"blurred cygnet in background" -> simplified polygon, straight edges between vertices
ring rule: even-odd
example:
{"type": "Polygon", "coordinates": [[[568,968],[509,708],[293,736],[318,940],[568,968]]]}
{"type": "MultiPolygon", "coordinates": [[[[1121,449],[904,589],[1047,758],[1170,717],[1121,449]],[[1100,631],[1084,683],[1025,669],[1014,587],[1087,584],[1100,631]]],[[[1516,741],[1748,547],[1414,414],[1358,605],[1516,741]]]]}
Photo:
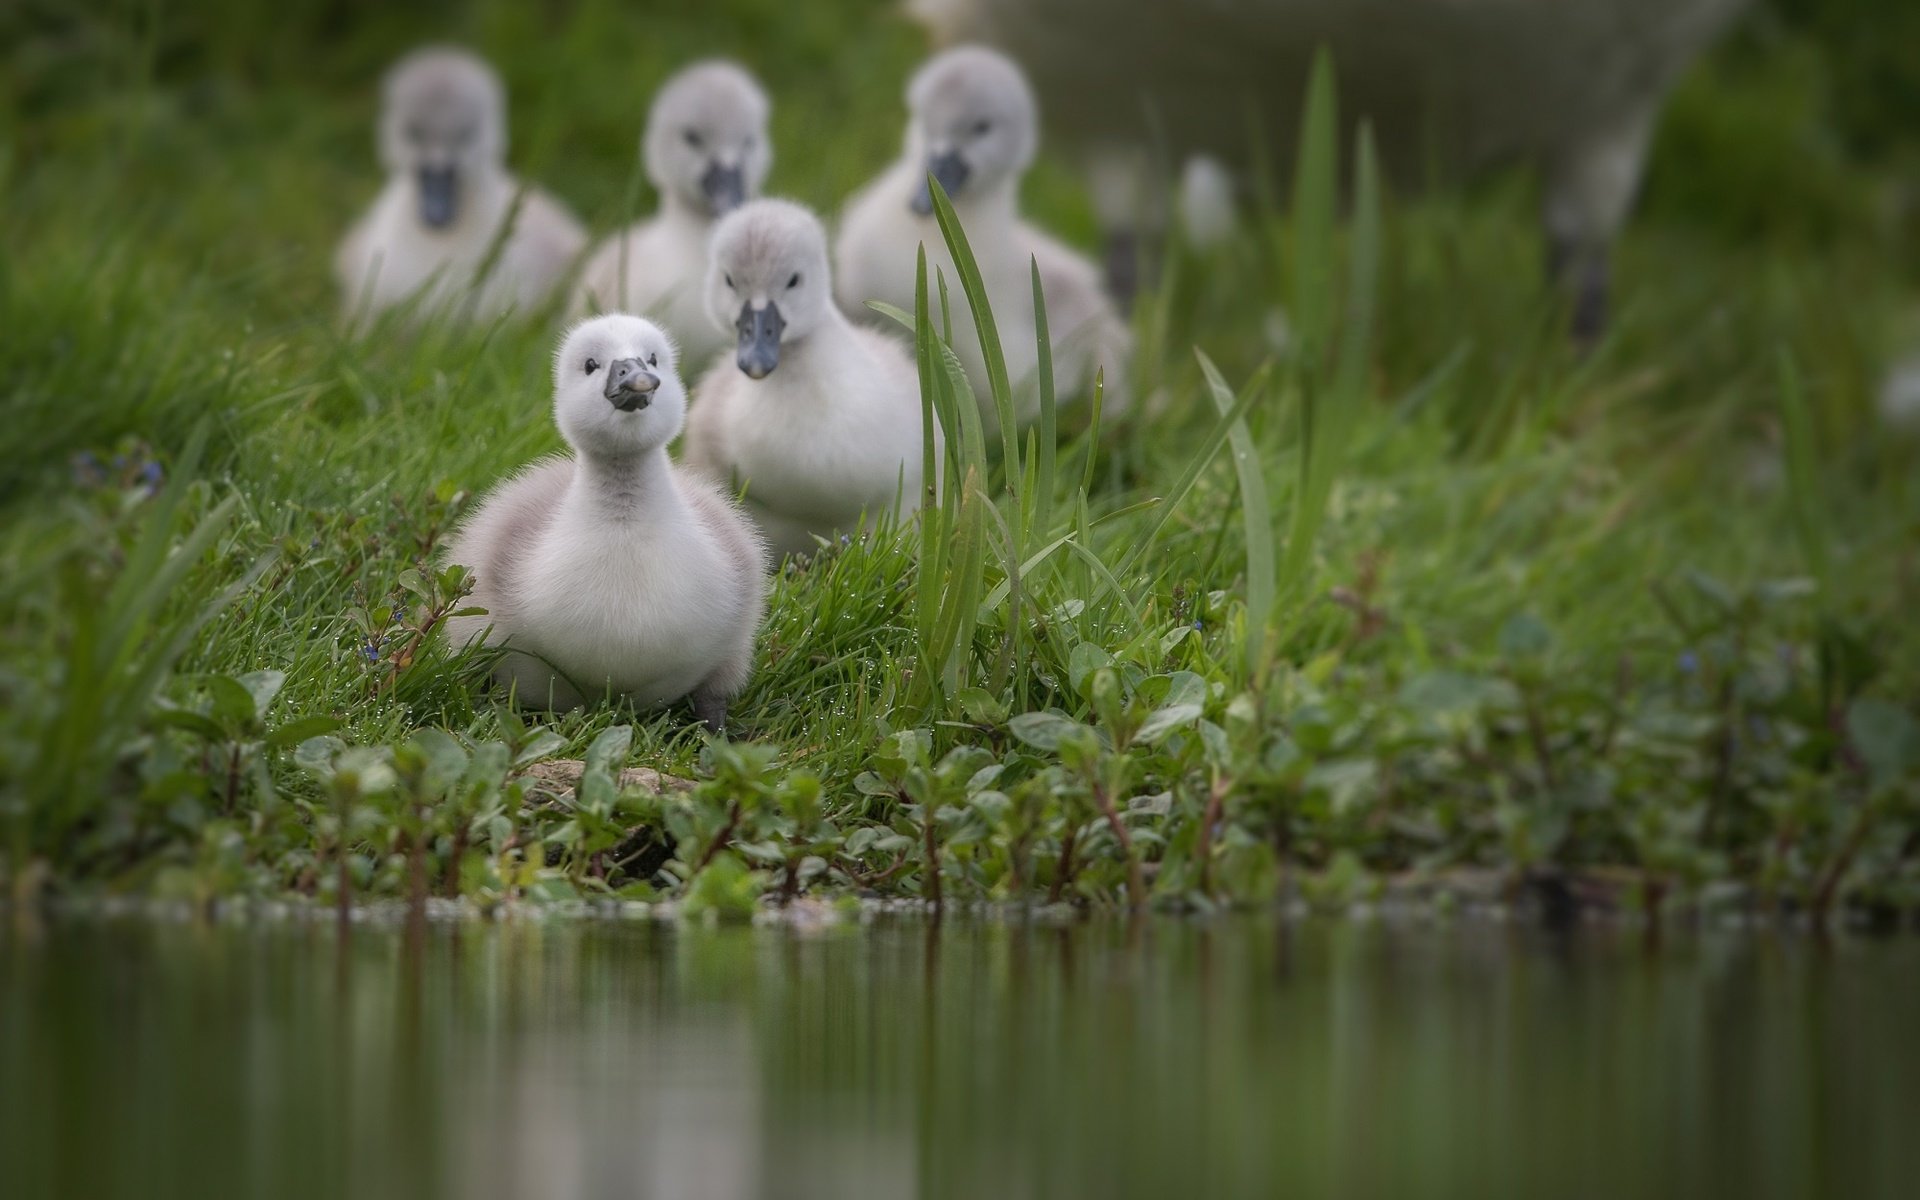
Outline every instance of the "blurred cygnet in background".
{"type": "Polygon", "coordinates": [[[855,318],[870,319],[866,301],[876,299],[913,311],[918,247],[926,245],[930,299],[939,322],[935,269],[945,273],[952,309],[953,349],[964,366],[990,430],[998,426],[985,366],[966,299],[934,216],[927,176],[936,178],[953,203],[982,275],[1001,343],[1020,421],[1038,413],[1036,328],[1030,260],[1037,262],[1046,306],[1057,395],[1064,399],[1089,393],[1096,370],[1104,370],[1106,410],[1117,413],[1127,406],[1126,374],[1132,351],[1131,330],[1109,302],[1094,264],[1019,216],[1018,186],[1038,147],[1038,116],[1032,91],[1018,66],[997,51],[971,46],[942,52],[919,69],[906,92],[910,112],[902,158],[847,202],[834,257],[841,305],[855,318]]]}
{"type": "Polygon", "coordinates": [[[482,60],[463,50],[435,47],[412,52],[392,68],[385,79],[378,129],[379,156],[390,176],[383,191],[341,244],[334,261],[345,313],[351,323],[417,297],[419,314],[451,313],[487,320],[514,309],[536,307],[556,291],[586,245],[585,231],[564,206],[543,191],[522,185],[503,167],[507,138],[504,93],[498,77],[482,60]]]}
{"type": "Polygon", "coordinates": [[[731,62],[711,61],[691,65],[669,78],[652,103],[641,144],[644,171],[660,197],[656,214],[601,243],[588,262],[577,290],[576,307],[581,310],[613,309],[649,315],[664,324],[680,343],[683,360],[700,368],[731,341],[707,319],[704,296],[709,240],[717,219],[760,193],[771,165],[772,153],[767,131],[770,108],[766,93],[748,72],[731,62]]]}

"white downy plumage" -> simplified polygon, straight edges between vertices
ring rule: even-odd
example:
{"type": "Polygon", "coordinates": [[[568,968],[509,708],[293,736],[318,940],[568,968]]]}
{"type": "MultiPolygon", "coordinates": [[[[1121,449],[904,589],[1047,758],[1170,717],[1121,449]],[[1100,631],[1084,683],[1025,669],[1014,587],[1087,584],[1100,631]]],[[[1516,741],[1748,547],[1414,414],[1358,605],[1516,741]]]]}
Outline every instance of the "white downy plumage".
{"type": "Polygon", "coordinates": [[[837,288],[843,308],[856,317],[870,316],[864,302],[875,298],[912,311],[917,249],[926,245],[929,273],[944,271],[951,301],[955,346],[990,428],[998,426],[973,322],[931,207],[925,178],[931,172],[950,197],[982,273],[1022,421],[1037,413],[1035,318],[1029,261],[1039,268],[1047,312],[1057,393],[1064,399],[1089,392],[1096,369],[1104,372],[1107,411],[1125,410],[1132,333],[1108,300],[1096,265],[1019,217],[1017,192],[1021,176],[1034,157],[1038,139],[1037,111],[1031,90],[1018,67],[1003,55],[981,47],[959,47],[933,58],[916,73],[906,93],[910,114],[902,159],[848,201],[835,253],[837,288]]]}
{"type": "Polygon", "coordinates": [[[554,419],[574,454],[539,461],[496,487],[457,532],[448,555],[474,577],[471,602],[487,612],[451,619],[448,633],[456,646],[480,636],[508,648],[497,673],[524,705],[564,710],[612,693],[652,707],[690,697],[696,714],[715,730],[751,674],[755,636],[765,612],[765,550],[747,519],[710,483],[674,466],[665,449],[685,423],[686,399],[670,338],[650,321],[622,313],[588,319],[567,333],[554,360],[554,419]]]}
{"type": "Polygon", "coordinates": [[[824,228],[811,211],[784,200],[758,200],[724,218],[715,232],[706,295],[712,325],[736,333],[737,351],[718,360],[697,385],[683,453],[688,464],[709,473],[731,491],[744,490],[744,505],[763,530],[775,557],[812,550],[815,538],[856,531],[888,512],[911,513],[920,503],[923,472],[923,417],[916,367],[902,342],[850,323],[834,305],[824,228]]]}
{"type": "Polygon", "coordinates": [[[506,128],[503,91],[496,74],[479,58],[455,48],[426,48],[406,56],[386,76],[378,135],[379,154],[390,178],[371,208],[350,231],[336,253],[335,271],[349,325],[413,299],[420,314],[450,313],[488,320],[508,311],[536,307],[554,294],[586,246],[585,231],[561,203],[537,188],[525,187],[505,169],[506,128]]]}
{"type": "Polygon", "coordinates": [[[588,260],[575,295],[578,311],[609,309],[645,314],[661,322],[679,341],[686,360],[699,367],[727,344],[706,318],[704,293],[708,243],[717,219],[760,192],[772,161],[767,129],[770,107],[765,93],[749,73],[731,62],[711,61],[688,66],[667,81],[651,105],[641,145],[645,173],[660,196],[657,213],[603,242],[588,260]]]}

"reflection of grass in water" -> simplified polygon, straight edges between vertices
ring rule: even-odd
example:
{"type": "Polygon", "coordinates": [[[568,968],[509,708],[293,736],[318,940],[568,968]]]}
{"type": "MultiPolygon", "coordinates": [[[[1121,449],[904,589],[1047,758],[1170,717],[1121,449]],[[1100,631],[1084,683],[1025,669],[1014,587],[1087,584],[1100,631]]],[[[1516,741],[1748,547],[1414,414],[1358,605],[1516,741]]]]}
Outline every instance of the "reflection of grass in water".
{"type": "Polygon", "coordinates": [[[429,932],[415,952],[398,932],[359,928],[337,956],[332,938],[228,928],[74,929],[9,951],[15,969],[0,977],[0,1030],[30,1029],[0,1080],[0,1136],[15,1195],[525,1196],[581,1194],[574,1181],[619,1179],[622,1195],[690,1195],[689,1179],[754,1195],[1001,1195],[1030,1180],[1038,1196],[1552,1195],[1644,1195],[1682,1184],[1695,1196],[1902,1195],[1915,1167],[1910,1129],[1920,1080],[1908,1001],[1920,979],[1914,947],[1895,941],[1842,943],[1836,956],[1773,941],[1682,937],[1652,956],[1632,933],[1535,943],[1504,925],[1308,924],[1287,931],[1257,920],[1044,925],[885,921],[826,933],[526,922],[429,932]]]}
{"type": "MultiPolygon", "coordinates": [[[[1290,205],[1211,256],[1175,248],[1160,290],[1142,299],[1139,412],[1089,427],[1083,397],[1060,397],[1064,440],[951,425],[949,474],[919,531],[830,553],[779,579],[758,681],[738,710],[739,731],[781,748],[782,765],[731,783],[752,801],[739,852],[775,874],[841,854],[850,875],[924,895],[926,859],[944,861],[950,896],[1045,883],[1063,861],[1087,895],[1116,896],[1141,861],[1162,894],[1263,895],[1279,861],[1383,870],[1430,862],[1631,864],[1684,883],[1727,874],[1808,895],[1844,860],[1879,894],[1900,898],[1903,784],[1860,773],[1903,726],[1853,699],[1914,695],[1912,444],[1873,429],[1870,397],[1909,298],[1871,213],[1882,178],[1837,153],[1804,161],[1756,207],[1754,165],[1821,58],[1811,42],[1740,45],[1685,90],[1656,159],[1650,214],[1621,248],[1619,329],[1592,359],[1574,359],[1540,290],[1531,197],[1510,177],[1455,195],[1381,202],[1377,235],[1335,217],[1334,179],[1354,179],[1355,158],[1325,138],[1290,205]],[[939,765],[961,743],[1006,762],[987,783],[939,765]],[[800,835],[794,767],[819,778],[823,816],[800,835]],[[1780,354],[1804,382],[1781,419],[1780,354]],[[1111,831],[1132,798],[1130,863],[1111,831]],[[1292,329],[1287,355],[1271,339],[1277,307],[1292,329]],[[1198,835],[1209,796],[1228,824],[1198,835]],[[1859,812],[1883,813],[1849,852],[1859,812]],[[894,733],[929,729],[924,753],[894,733]]],[[[908,28],[819,6],[742,5],[729,14],[643,15],[610,5],[551,19],[530,6],[480,5],[449,30],[380,8],[343,34],[319,5],[201,7],[133,35],[72,23],[60,39],[9,40],[19,142],[6,166],[5,379],[10,459],[0,478],[5,776],[38,771],[75,655],[82,599],[152,557],[115,489],[85,493],[88,521],[74,519],[66,458],[137,435],[174,458],[204,422],[207,454],[168,528],[212,530],[131,618],[177,628],[259,563],[267,573],[178,654],[179,673],[286,672],[273,722],[337,716],[349,742],[392,744],[423,724],[526,746],[469,684],[473,662],[416,635],[437,580],[417,574],[464,498],[557,442],[548,418],[549,322],[346,342],[332,332],[331,243],[373,191],[372,84],[388,58],[427,34],[465,37],[501,64],[511,89],[513,168],[574,204],[604,233],[651,203],[634,183],[633,148],[651,86],[695,53],[732,52],[764,76],[776,98],[774,188],[828,210],[897,151],[900,83],[917,50],[908,28]],[[90,69],[51,72],[37,53],[74,45],[90,69]]],[[[63,799],[72,819],[13,814],[13,865],[44,855],[58,873],[184,872],[212,891],[325,883],[336,831],[311,779],[271,748],[230,811],[204,746],[172,738],[134,746],[140,707],[88,702],[58,755],[95,773],[63,799]]],[[[452,854],[451,812],[569,840],[559,885],[591,886],[616,808],[552,823],[485,797],[434,807],[432,838],[413,842],[414,808],[371,798],[351,829],[357,887],[404,892],[395,845],[452,854]]],[[[629,721],[638,758],[692,774],[701,748],[683,718],[597,709],[554,723],[571,752],[629,721]]],[[[1055,163],[1028,188],[1036,213],[1084,229],[1085,201],[1055,163]]],[[[930,408],[965,394],[926,343],[930,408]]],[[[929,280],[928,313],[969,302],[963,279],[929,280]]],[[[106,665],[102,694],[139,695],[139,670],[106,665]]],[[[202,693],[177,677],[162,691],[188,703],[202,693]]],[[[210,753],[255,755],[242,733],[210,753]]]]}

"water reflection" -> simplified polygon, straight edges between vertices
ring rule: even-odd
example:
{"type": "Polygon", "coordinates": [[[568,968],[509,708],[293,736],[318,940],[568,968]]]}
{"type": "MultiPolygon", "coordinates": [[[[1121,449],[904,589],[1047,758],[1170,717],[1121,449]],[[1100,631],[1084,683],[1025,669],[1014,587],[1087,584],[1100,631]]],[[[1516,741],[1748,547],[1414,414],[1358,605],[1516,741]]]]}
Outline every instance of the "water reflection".
{"type": "Polygon", "coordinates": [[[817,1196],[1514,1195],[1910,1195],[1920,1114],[1920,946],[1733,936],[1671,937],[1653,953],[1631,934],[1552,937],[1509,926],[1288,925],[1250,920],[1072,927],[894,921],[814,932],[546,922],[397,931],[319,927],[57,926],[34,938],[0,934],[0,1158],[8,1196],[817,1196]]]}

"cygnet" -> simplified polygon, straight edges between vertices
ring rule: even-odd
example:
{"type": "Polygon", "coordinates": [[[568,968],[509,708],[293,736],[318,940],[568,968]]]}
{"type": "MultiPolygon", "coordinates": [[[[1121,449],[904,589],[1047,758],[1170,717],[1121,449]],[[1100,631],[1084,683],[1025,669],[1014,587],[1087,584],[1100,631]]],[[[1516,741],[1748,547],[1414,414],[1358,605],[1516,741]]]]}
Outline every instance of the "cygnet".
{"type": "Polygon", "coordinates": [[[913,310],[917,248],[926,246],[930,289],[936,268],[947,278],[956,353],[964,365],[989,427],[997,426],[985,366],[966,299],[935,219],[927,177],[935,178],[950,198],[979,266],[1002,346],[1020,420],[1037,413],[1037,354],[1030,260],[1038,265],[1046,305],[1057,394],[1065,398],[1089,392],[1096,369],[1104,371],[1106,408],[1111,412],[1127,407],[1126,372],[1132,349],[1131,332],[1103,291],[1099,270],[1092,262],[1020,218],[1017,187],[1038,146],[1037,111],[1033,93],[1020,69],[1001,53],[982,47],[963,45],[934,57],[915,74],[905,95],[910,112],[902,158],[847,202],[835,255],[840,301],[849,314],[866,316],[865,301],[878,299],[909,311],[913,310]]]}
{"type": "Polygon", "coordinates": [[[586,232],[560,202],[537,188],[523,185],[505,169],[506,131],[504,91],[497,76],[485,62],[463,50],[435,47],[413,52],[393,67],[385,79],[377,141],[389,180],[371,208],[349,232],[336,253],[335,269],[348,325],[360,324],[378,312],[412,300],[419,315],[451,313],[485,320],[542,304],[559,288],[585,248],[586,232]]]}
{"type": "Polygon", "coordinates": [[[811,550],[815,540],[868,526],[885,513],[910,514],[920,504],[924,462],[923,415],[916,367],[903,343],[849,322],[833,303],[825,230],[812,212],[792,202],[770,199],[751,202],[722,220],[714,235],[705,295],[712,324],[735,334],[736,353],[716,363],[697,386],[684,447],[685,460],[744,496],[745,507],[760,526],[775,557],[811,550]]]}
{"type": "Polygon", "coordinates": [[[614,309],[644,314],[660,321],[678,338],[687,361],[702,365],[728,343],[706,320],[704,291],[708,243],[717,219],[760,193],[772,161],[767,129],[770,107],[765,92],[747,71],[727,61],[708,61],[685,68],[667,81],[651,105],[641,145],[644,169],[660,198],[657,213],[608,239],[595,250],[583,272],[574,303],[579,311],[614,309]]]}
{"type": "Polygon", "coordinates": [[[486,612],[451,619],[448,633],[456,646],[477,638],[507,647],[496,674],[528,706],[566,709],[612,693],[647,708],[690,698],[695,715],[716,732],[751,674],[755,637],[765,611],[765,551],[749,520],[710,483],[673,465],[665,449],[683,426],[687,404],[670,338],[654,323],[628,314],[609,314],[586,320],[567,333],[554,360],[554,416],[573,454],[540,460],[496,487],[455,535],[448,558],[466,567],[473,579],[472,603],[486,612]]]}

